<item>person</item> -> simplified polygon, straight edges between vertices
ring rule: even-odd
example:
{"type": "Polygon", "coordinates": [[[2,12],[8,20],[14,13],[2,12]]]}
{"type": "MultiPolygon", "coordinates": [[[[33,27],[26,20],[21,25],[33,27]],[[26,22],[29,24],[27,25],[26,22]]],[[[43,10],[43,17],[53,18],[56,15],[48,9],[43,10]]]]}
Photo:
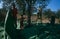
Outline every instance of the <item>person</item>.
{"type": "Polygon", "coordinates": [[[53,14],[51,17],[51,23],[52,25],[55,24],[55,16],[53,14]]]}
{"type": "Polygon", "coordinates": [[[38,20],[40,18],[39,11],[37,14],[38,20]]]}
{"type": "Polygon", "coordinates": [[[23,18],[24,20],[23,15],[21,15],[20,24],[20,29],[24,29],[23,22],[23,18]]]}
{"type": "Polygon", "coordinates": [[[12,10],[13,12],[14,24],[17,29],[17,8],[15,8],[15,5],[14,2],[12,6],[13,9],[12,10]]]}

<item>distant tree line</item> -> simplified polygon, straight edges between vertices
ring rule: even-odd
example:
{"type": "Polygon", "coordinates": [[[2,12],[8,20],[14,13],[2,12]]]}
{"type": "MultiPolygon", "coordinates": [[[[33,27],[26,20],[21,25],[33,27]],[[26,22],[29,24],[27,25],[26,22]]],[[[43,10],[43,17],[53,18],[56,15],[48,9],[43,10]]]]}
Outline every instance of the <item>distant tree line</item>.
{"type": "Polygon", "coordinates": [[[56,16],[54,17],[59,19],[60,17],[60,10],[54,11],[50,10],[52,9],[48,9],[44,11],[43,14],[46,18],[50,18],[52,15],[56,16]]]}

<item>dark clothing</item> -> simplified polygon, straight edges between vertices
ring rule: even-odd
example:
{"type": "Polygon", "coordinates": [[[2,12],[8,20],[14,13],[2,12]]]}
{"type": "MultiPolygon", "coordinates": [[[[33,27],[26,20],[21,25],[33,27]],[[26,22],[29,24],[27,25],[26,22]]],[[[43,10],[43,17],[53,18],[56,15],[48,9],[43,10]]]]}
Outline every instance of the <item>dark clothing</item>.
{"type": "Polygon", "coordinates": [[[13,15],[14,23],[15,27],[17,27],[17,10],[18,9],[14,8],[11,10],[13,11],[13,15]]]}
{"type": "Polygon", "coordinates": [[[55,16],[51,16],[51,24],[55,24],[55,16]]]}
{"type": "Polygon", "coordinates": [[[13,8],[13,16],[16,17],[17,17],[17,9],[15,8],[13,8]]]}
{"type": "Polygon", "coordinates": [[[23,16],[21,16],[20,23],[20,27],[23,27],[23,16]]]}

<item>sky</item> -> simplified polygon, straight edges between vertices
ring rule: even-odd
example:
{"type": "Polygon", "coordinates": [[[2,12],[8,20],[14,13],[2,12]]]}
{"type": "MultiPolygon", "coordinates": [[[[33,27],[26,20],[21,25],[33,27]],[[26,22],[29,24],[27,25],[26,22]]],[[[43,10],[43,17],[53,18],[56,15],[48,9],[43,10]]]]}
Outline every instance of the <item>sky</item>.
{"type": "MultiPolygon", "coordinates": [[[[60,0],[51,0],[47,7],[48,8],[49,8],[53,11],[58,11],[56,10],[60,9],[60,0]]],[[[3,5],[2,4],[4,3],[0,1],[0,7],[1,9],[3,5]]]]}
{"type": "Polygon", "coordinates": [[[0,8],[4,7],[3,6],[3,2],[1,0],[0,2],[0,8]]]}
{"type": "Polygon", "coordinates": [[[47,8],[49,8],[53,11],[58,11],[56,10],[60,9],[60,0],[50,0],[52,1],[48,4],[47,8]]]}

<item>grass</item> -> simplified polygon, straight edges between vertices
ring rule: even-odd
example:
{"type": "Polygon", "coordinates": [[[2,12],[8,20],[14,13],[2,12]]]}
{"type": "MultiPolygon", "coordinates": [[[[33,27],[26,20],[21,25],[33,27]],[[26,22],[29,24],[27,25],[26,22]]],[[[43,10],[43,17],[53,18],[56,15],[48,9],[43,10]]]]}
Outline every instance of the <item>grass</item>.
{"type": "MultiPolygon", "coordinates": [[[[27,39],[59,39],[60,38],[60,24],[54,24],[54,25],[48,23],[43,23],[41,24],[41,23],[38,23],[38,24],[32,24],[31,27],[28,27],[26,28],[26,26],[27,24],[25,24],[25,28],[23,30],[20,31],[22,35],[27,39]]],[[[0,29],[1,29],[1,28],[0,29]]],[[[0,30],[1,31],[1,30],[0,30]]],[[[0,34],[1,34],[1,33],[0,34]]],[[[1,36],[1,35],[0,35],[1,36]]],[[[2,39],[2,38],[1,39],[2,39]]]]}
{"type": "Polygon", "coordinates": [[[39,34],[39,38],[42,39],[59,39],[60,32],[59,34],[60,28],[60,24],[56,24],[52,25],[47,23],[48,24],[41,24],[39,23],[38,25],[34,24],[33,26],[32,24],[32,27],[25,28],[24,31],[23,29],[21,33],[28,39],[29,37],[33,37],[37,35],[38,36],[39,34]]]}

